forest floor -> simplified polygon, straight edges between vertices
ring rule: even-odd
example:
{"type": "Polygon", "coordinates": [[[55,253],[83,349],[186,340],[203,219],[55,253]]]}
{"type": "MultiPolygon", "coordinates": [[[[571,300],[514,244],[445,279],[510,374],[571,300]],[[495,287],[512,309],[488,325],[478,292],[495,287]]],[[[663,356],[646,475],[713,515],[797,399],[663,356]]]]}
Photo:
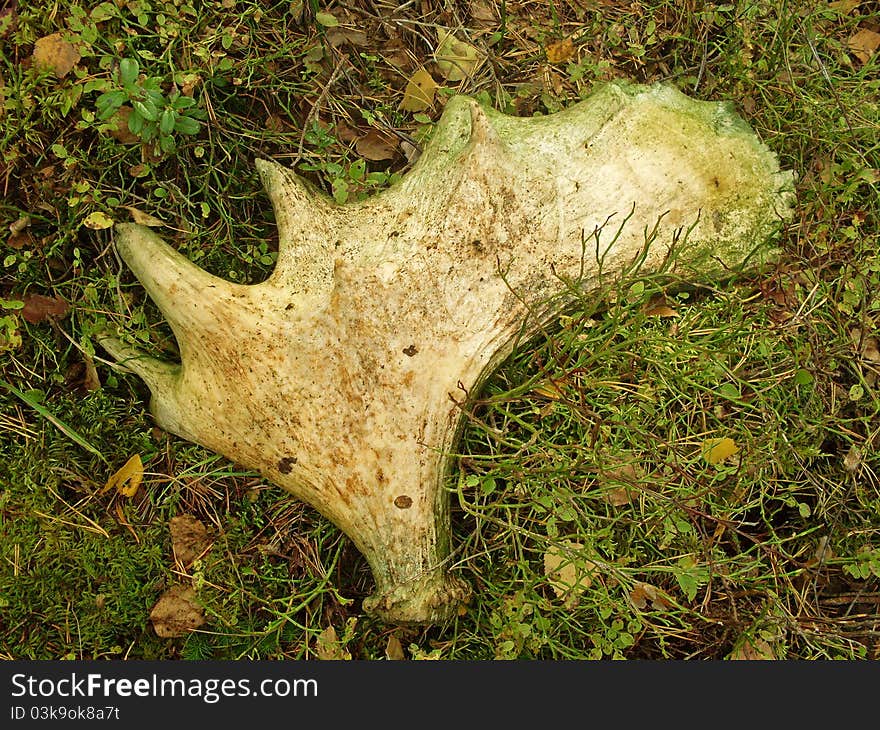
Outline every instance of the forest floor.
{"type": "Polygon", "coordinates": [[[98,3],[8,1],[0,12],[0,247],[0,655],[10,658],[277,659],[879,658],[880,654],[880,203],[880,11],[873,1],[676,2],[367,0],[296,2],[118,0],[98,3]],[[231,462],[156,428],[142,381],[113,369],[95,334],[109,327],[167,359],[176,357],[172,332],[113,250],[113,222],[144,222],[203,268],[235,282],[254,283],[269,275],[277,253],[274,214],[253,166],[259,156],[287,164],[343,204],[391,186],[413,163],[451,95],[463,93],[512,116],[550,115],[586,97],[599,84],[616,78],[669,83],[696,99],[729,102],[796,177],[796,215],[779,233],[777,262],[759,273],[679,292],[638,273],[588,298],[545,336],[517,350],[472,402],[450,488],[457,573],[474,586],[474,596],[452,622],[426,628],[385,626],[361,611],[373,583],[367,564],[346,536],[306,505],[231,462]],[[558,562],[571,555],[569,588],[560,590],[558,562]]]}

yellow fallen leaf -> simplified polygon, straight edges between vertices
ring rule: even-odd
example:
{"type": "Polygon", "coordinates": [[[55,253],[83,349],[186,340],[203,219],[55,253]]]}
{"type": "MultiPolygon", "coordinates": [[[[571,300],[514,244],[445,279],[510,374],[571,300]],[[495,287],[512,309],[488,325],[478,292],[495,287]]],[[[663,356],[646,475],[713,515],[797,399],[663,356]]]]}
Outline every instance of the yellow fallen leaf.
{"type": "Polygon", "coordinates": [[[701,448],[703,457],[708,464],[717,464],[737,453],[739,449],[734,440],[728,437],[711,439],[704,441],[701,448]]]}
{"type": "Polygon", "coordinates": [[[448,81],[459,81],[471,76],[477,65],[479,58],[479,51],[471,45],[456,38],[448,30],[440,30],[438,34],[438,43],[434,55],[440,72],[448,81]]]}
{"type": "Polygon", "coordinates": [[[125,465],[112,475],[100,492],[102,494],[115,487],[119,493],[125,497],[132,497],[137,491],[141,484],[143,477],[143,465],[139,455],[135,453],[125,464],[125,465]]]}
{"type": "Polygon", "coordinates": [[[417,112],[423,111],[432,106],[437,85],[433,78],[424,68],[419,68],[408,81],[400,108],[404,111],[417,112]]]}
{"type": "Polygon", "coordinates": [[[95,230],[102,230],[112,227],[114,223],[113,219],[101,211],[95,211],[87,216],[82,223],[88,228],[95,230]]]}
{"type": "Polygon", "coordinates": [[[138,224],[150,227],[160,227],[165,225],[164,222],[159,219],[136,208],[129,206],[122,206],[131,213],[133,221],[138,224]]]}
{"type": "Polygon", "coordinates": [[[575,46],[572,38],[567,38],[563,40],[553,43],[546,48],[546,54],[548,62],[555,64],[562,63],[572,58],[575,52],[575,46]]]}
{"type": "Polygon", "coordinates": [[[57,77],[61,78],[71,71],[74,66],[80,59],[80,54],[76,47],[64,39],[61,33],[57,32],[41,38],[35,42],[32,58],[35,66],[41,69],[53,71],[57,77]]]}
{"type": "Polygon", "coordinates": [[[592,577],[598,569],[594,563],[576,554],[585,547],[578,542],[566,541],[560,545],[553,545],[544,553],[544,573],[558,598],[580,595],[592,584],[592,577]]]}

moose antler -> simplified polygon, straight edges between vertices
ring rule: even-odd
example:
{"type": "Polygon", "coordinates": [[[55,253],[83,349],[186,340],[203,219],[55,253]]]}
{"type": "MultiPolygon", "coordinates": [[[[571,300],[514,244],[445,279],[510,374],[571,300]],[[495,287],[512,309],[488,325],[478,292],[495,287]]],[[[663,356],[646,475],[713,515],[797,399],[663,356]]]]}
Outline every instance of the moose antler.
{"type": "Polygon", "coordinates": [[[688,276],[706,277],[739,265],[774,234],[793,203],[791,174],[780,171],[775,157],[728,106],[691,100],[667,85],[644,87],[615,82],[561,113],[525,119],[506,117],[462,96],[451,98],[423,155],[399,184],[365,201],[340,206],[276,163],[256,162],[275,211],[279,233],[278,264],[269,279],[252,287],[234,284],[205,273],[141,225],[117,225],[116,246],[174,330],[182,364],[159,362],[108,337],[101,343],[120,363],[143,378],[152,392],[151,409],[162,428],[236,460],[315,507],[348,535],[367,558],[376,580],[375,594],[364,602],[365,610],[393,623],[431,623],[451,617],[470,589],[449,571],[450,523],[444,480],[450,466],[463,403],[510,350],[517,335],[536,331],[563,302],[571,286],[594,287],[600,274],[613,274],[640,260],[643,271],[666,267],[688,276]]]}

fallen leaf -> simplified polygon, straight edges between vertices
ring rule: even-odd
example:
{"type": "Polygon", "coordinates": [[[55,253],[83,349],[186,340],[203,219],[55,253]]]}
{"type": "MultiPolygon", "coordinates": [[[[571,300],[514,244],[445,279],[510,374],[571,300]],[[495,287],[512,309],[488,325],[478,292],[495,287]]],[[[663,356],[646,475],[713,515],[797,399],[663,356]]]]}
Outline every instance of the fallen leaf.
{"type": "Polygon", "coordinates": [[[479,51],[473,46],[456,38],[449,30],[439,30],[438,35],[438,42],[434,55],[439,72],[449,81],[460,81],[472,75],[479,61],[479,51]]]}
{"type": "Polygon", "coordinates": [[[32,56],[34,64],[40,69],[53,71],[57,77],[62,78],[70,72],[74,66],[80,59],[80,54],[74,45],[65,40],[60,32],[57,32],[38,39],[35,43],[32,56]]]}
{"type": "Polygon", "coordinates": [[[853,475],[859,471],[863,459],[861,450],[857,446],[853,444],[849,449],[843,460],[844,468],[853,475]]]}
{"type": "Polygon", "coordinates": [[[327,28],[335,27],[339,25],[338,19],[331,13],[324,11],[315,12],[315,20],[320,25],[327,28]]]}
{"type": "Polygon", "coordinates": [[[565,62],[571,59],[575,53],[575,46],[572,38],[567,38],[549,45],[546,49],[546,54],[548,62],[553,64],[557,64],[565,62]]]}
{"type": "Polygon", "coordinates": [[[880,344],[875,336],[864,336],[861,328],[853,328],[850,332],[851,340],[855,349],[857,349],[860,357],[869,362],[876,364],[880,364],[880,344]]]}
{"type": "Polygon", "coordinates": [[[171,536],[173,553],[176,560],[185,568],[207,551],[211,544],[211,539],[203,523],[192,515],[179,515],[172,518],[169,522],[169,529],[171,536]]]}
{"type": "Polygon", "coordinates": [[[100,379],[92,357],[84,353],[82,361],[72,363],[65,372],[65,381],[69,388],[74,391],[83,390],[87,392],[91,392],[101,389],[101,384],[100,379]]]}
{"type": "Polygon", "coordinates": [[[351,655],[341,644],[334,628],[331,624],[317,636],[315,651],[318,658],[322,660],[351,660],[351,655]]]}
{"type": "Polygon", "coordinates": [[[493,4],[489,2],[474,1],[470,3],[470,13],[472,18],[476,25],[481,26],[497,26],[498,20],[493,4]]]}
{"type": "Polygon", "coordinates": [[[729,660],[745,660],[749,661],[760,660],[776,660],[777,658],[771,645],[766,641],[762,639],[745,637],[729,656],[729,660]]]}
{"type": "Polygon", "coordinates": [[[632,486],[636,485],[645,475],[643,470],[635,464],[627,463],[601,472],[599,479],[600,484],[603,488],[602,498],[613,506],[622,506],[630,503],[636,493],[632,486]]]}
{"type": "Polygon", "coordinates": [[[155,633],[162,638],[172,638],[182,636],[187,634],[205,623],[204,610],[198,603],[194,589],[190,586],[176,585],[164,592],[151,610],[150,617],[155,633]]]}
{"type": "Polygon", "coordinates": [[[603,496],[607,503],[613,506],[622,506],[628,504],[632,501],[632,495],[629,489],[622,487],[608,489],[603,496]]]}
{"type": "Polygon", "coordinates": [[[561,544],[552,546],[544,553],[544,573],[557,596],[561,598],[576,596],[584,592],[592,583],[592,577],[598,569],[594,563],[576,554],[585,547],[578,542],[566,541],[561,544]]]}
{"type": "Polygon", "coordinates": [[[418,112],[426,110],[433,105],[437,84],[432,77],[424,68],[419,68],[408,81],[400,107],[403,111],[418,112]]]}
{"type": "Polygon", "coordinates": [[[396,156],[398,148],[398,143],[397,138],[383,133],[376,130],[371,129],[363,136],[358,139],[355,145],[355,149],[360,156],[371,161],[391,160],[396,156]]]}
{"type": "Polygon", "coordinates": [[[649,602],[652,609],[661,611],[671,609],[675,605],[663,591],[648,583],[644,582],[637,582],[630,593],[630,599],[635,607],[641,610],[647,609],[649,602]]]}
{"type": "Polygon", "coordinates": [[[665,304],[661,303],[657,303],[648,306],[644,311],[645,316],[652,317],[677,317],[678,315],[676,310],[665,304]]]}
{"type": "Polygon", "coordinates": [[[9,230],[11,234],[15,235],[22,232],[31,225],[31,219],[29,215],[22,215],[15,221],[9,225],[9,230]]]}
{"type": "Polygon", "coordinates": [[[370,45],[369,39],[365,31],[350,28],[332,27],[327,31],[326,36],[327,41],[335,48],[345,45],[349,45],[355,47],[366,47],[370,45]]]}
{"type": "Polygon", "coordinates": [[[21,312],[22,317],[28,322],[32,324],[37,324],[49,319],[61,319],[69,312],[70,306],[65,300],[58,296],[52,297],[48,297],[37,294],[28,295],[23,299],[24,305],[21,312]]]}
{"type": "Polygon", "coordinates": [[[389,660],[405,660],[405,654],[400,641],[394,634],[389,636],[385,651],[386,658],[389,660]]]}
{"type": "Polygon", "coordinates": [[[841,14],[849,14],[861,4],[862,0],[837,0],[829,3],[829,9],[833,10],[841,14]]]}
{"type": "Polygon", "coordinates": [[[136,493],[142,482],[143,476],[143,465],[139,455],[135,454],[116,472],[108,479],[104,487],[100,490],[99,494],[102,494],[115,487],[119,493],[125,497],[132,497],[136,493]]]}
{"type": "Polygon", "coordinates": [[[130,131],[129,124],[129,116],[133,112],[133,108],[124,104],[111,116],[107,122],[106,130],[111,136],[121,143],[126,144],[134,144],[140,142],[140,138],[130,131]]]}
{"type": "Polygon", "coordinates": [[[734,440],[728,437],[705,440],[701,446],[702,455],[706,462],[713,465],[720,463],[737,453],[739,449],[734,440]]]}
{"type": "Polygon", "coordinates": [[[83,380],[83,386],[88,392],[93,392],[101,389],[101,382],[93,358],[87,354],[84,355],[85,369],[83,380]]]}
{"type": "Polygon", "coordinates": [[[82,225],[93,230],[102,230],[112,227],[114,223],[113,219],[106,214],[100,211],[95,211],[90,214],[82,221],[82,225]]]}
{"type": "Polygon", "coordinates": [[[880,33],[875,32],[867,29],[862,29],[848,39],[848,45],[849,49],[859,60],[863,65],[868,63],[880,44],[880,33]]]}
{"type": "Polygon", "coordinates": [[[131,213],[133,221],[138,224],[150,227],[160,227],[165,225],[164,222],[159,219],[136,208],[129,206],[122,206],[131,213]]]}
{"type": "Polygon", "coordinates": [[[351,126],[344,121],[340,121],[335,124],[332,129],[333,135],[339,140],[346,143],[356,142],[365,132],[361,129],[356,128],[351,126]]]}

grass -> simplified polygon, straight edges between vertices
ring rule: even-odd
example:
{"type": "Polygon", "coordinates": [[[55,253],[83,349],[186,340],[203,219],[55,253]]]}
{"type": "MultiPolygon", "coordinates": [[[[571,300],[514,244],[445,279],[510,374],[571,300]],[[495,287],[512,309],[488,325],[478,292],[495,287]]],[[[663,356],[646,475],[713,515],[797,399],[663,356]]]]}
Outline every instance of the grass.
{"type": "Polygon", "coordinates": [[[131,2],[91,6],[35,1],[0,16],[0,140],[3,226],[8,232],[0,273],[0,379],[14,388],[0,387],[0,652],[9,658],[381,658],[401,647],[406,658],[877,658],[880,653],[880,430],[877,351],[880,275],[878,232],[878,55],[860,58],[850,45],[859,30],[880,31],[880,14],[867,2],[599,3],[550,2],[394,4],[363,0],[345,4],[131,2]],[[209,271],[244,283],[262,280],[274,264],[275,223],[252,166],[255,156],[278,158],[338,198],[354,199],[381,189],[410,164],[403,146],[392,159],[363,161],[350,131],[379,130],[414,147],[429,133],[449,92],[462,91],[518,115],[553,112],[587,94],[595,83],[617,76],[673,83],[697,98],[730,101],[797,178],[797,217],[782,234],[780,259],[771,271],[703,287],[668,287],[658,279],[634,275],[578,302],[548,335],[519,349],[485,387],[468,416],[458,470],[449,478],[458,570],[476,589],[465,613],[449,625],[420,630],[384,626],[361,614],[360,601],[372,591],[369,569],[346,537],[308,508],[225,460],[155,429],[141,382],[108,369],[92,338],[106,326],[122,329],[154,352],[173,357],[174,341],[157,312],[113,255],[110,230],[82,225],[93,213],[128,221],[134,209],[165,221],[163,235],[209,271]],[[171,131],[174,147],[111,132],[96,100],[117,87],[114,67],[131,57],[166,97],[176,88],[196,100],[198,132],[171,131]],[[417,114],[399,110],[406,81],[421,64],[442,82],[431,57],[438,27],[452,27],[489,59],[461,82],[443,82],[435,106],[417,114]],[[183,638],[159,638],[148,617],[162,590],[179,582],[194,586],[207,623],[183,638]],[[173,561],[168,520],[185,513],[208,527],[211,549],[187,568],[173,561]],[[61,79],[31,61],[36,41],[58,31],[77,48],[81,58],[61,79]],[[144,484],[133,498],[100,491],[109,476],[135,453],[145,464],[144,484]],[[65,317],[27,321],[22,304],[32,294],[60,297],[72,305],[65,317]],[[559,561],[579,589],[559,596],[544,568],[559,561]],[[719,439],[731,439],[737,453],[712,464],[719,439]]]}

